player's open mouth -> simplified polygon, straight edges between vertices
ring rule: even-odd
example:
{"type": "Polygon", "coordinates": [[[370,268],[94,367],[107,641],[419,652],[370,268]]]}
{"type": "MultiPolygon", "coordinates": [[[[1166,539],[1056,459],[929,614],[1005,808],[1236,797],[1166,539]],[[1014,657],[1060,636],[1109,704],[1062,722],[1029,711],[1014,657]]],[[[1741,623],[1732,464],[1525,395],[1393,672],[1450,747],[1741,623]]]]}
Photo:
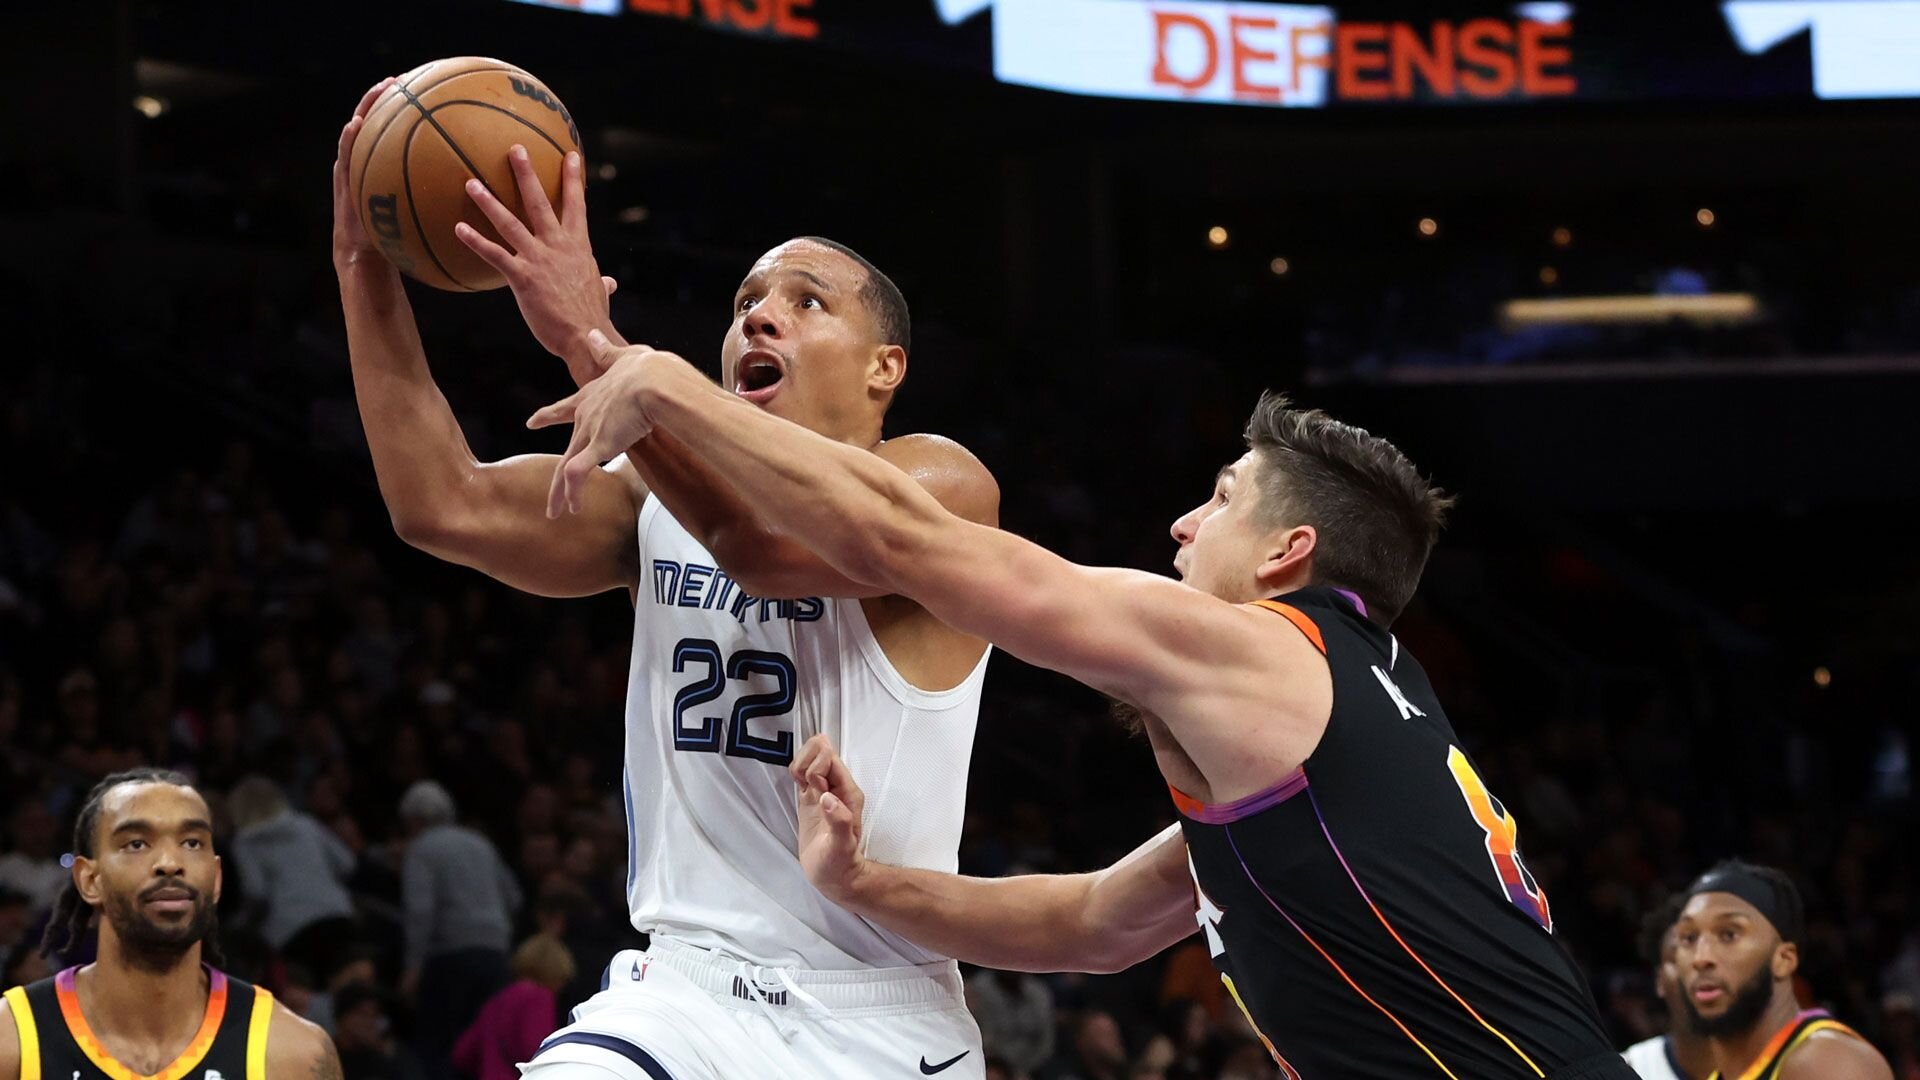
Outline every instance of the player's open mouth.
{"type": "Polygon", "coordinates": [[[1725,996],[1725,989],[1717,984],[1701,984],[1695,986],[1692,993],[1696,1004],[1711,1004],[1718,1001],[1725,996]]]}
{"type": "Polygon", "coordinates": [[[762,405],[776,393],[784,380],[786,372],[785,362],[778,354],[768,349],[751,349],[742,355],[737,366],[735,393],[745,400],[762,405]]]}

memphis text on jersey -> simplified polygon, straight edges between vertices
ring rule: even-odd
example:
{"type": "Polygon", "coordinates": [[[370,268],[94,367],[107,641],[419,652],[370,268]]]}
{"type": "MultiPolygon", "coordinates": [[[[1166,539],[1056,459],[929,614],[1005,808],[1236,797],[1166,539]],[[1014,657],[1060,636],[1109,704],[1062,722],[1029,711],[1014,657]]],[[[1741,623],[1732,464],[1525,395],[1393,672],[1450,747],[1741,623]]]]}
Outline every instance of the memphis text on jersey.
{"type": "Polygon", "coordinates": [[[744,591],[722,570],[716,567],[656,558],[652,563],[654,599],[660,605],[726,612],[743,624],[757,613],[757,621],[763,623],[773,619],[801,622],[818,621],[826,611],[824,601],[817,597],[782,600],[754,597],[744,591]]]}

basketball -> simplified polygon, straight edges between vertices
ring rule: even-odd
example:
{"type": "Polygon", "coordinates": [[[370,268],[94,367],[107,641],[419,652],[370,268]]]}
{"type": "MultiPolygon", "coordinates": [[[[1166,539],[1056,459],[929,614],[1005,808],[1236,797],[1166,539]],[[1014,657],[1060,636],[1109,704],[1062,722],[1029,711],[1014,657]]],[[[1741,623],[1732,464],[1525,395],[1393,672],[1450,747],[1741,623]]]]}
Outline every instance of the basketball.
{"type": "Polygon", "coordinates": [[[464,189],[469,178],[479,178],[500,201],[518,214],[522,201],[507,157],[510,146],[523,144],[550,200],[557,202],[565,153],[580,148],[578,129],[561,101],[538,79],[514,65],[485,57],[455,57],[430,62],[402,75],[374,104],[353,147],[349,179],[364,227],[388,259],[416,281],[448,291],[484,291],[502,286],[504,279],[456,238],[453,227],[462,220],[498,244],[501,238],[464,189]]]}

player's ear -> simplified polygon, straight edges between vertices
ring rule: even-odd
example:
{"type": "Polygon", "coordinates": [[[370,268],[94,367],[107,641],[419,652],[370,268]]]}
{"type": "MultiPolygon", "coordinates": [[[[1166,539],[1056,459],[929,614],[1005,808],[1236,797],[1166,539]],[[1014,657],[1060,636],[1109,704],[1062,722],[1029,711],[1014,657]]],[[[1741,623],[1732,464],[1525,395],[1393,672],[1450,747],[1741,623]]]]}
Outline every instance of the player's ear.
{"type": "Polygon", "coordinates": [[[94,860],[85,856],[75,855],[71,869],[73,883],[81,899],[91,906],[100,906],[102,899],[99,882],[99,868],[94,860]]]}
{"type": "Polygon", "coordinates": [[[1797,971],[1798,963],[1797,945],[1791,942],[1782,941],[1775,949],[1771,962],[1771,970],[1775,978],[1786,978],[1791,976],[1797,971]]]}
{"type": "Polygon", "coordinates": [[[1311,561],[1317,545],[1317,531],[1312,525],[1296,525],[1274,530],[1269,534],[1263,559],[1254,574],[1260,583],[1276,592],[1286,588],[1296,588],[1310,581],[1311,561]]]}
{"type": "Polygon", "coordinates": [[[217,905],[221,898],[223,887],[224,869],[222,859],[216,854],[214,858],[215,873],[212,891],[213,902],[217,905]]]}
{"type": "Polygon", "coordinates": [[[868,386],[876,392],[890,393],[896,390],[904,378],[907,366],[907,353],[900,345],[891,344],[878,347],[872,356],[868,386]]]}

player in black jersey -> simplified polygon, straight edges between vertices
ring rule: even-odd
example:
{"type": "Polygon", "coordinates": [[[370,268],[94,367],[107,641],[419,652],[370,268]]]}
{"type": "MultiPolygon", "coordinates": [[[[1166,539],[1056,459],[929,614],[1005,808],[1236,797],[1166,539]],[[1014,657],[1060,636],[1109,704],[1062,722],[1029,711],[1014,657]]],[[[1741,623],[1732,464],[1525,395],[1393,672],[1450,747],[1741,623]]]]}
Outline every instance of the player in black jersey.
{"type": "Polygon", "coordinates": [[[1265,396],[1247,426],[1248,453],[1218,474],[1211,497],[1173,526],[1183,584],[1139,571],[1078,566],[1013,535],[955,518],[896,469],[730,400],[677,356],[640,349],[600,349],[607,374],[532,422],[575,422],[573,444],[554,478],[554,506],[566,505],[580,466],[610,458],[659,426],[699,453],[779,530],[797,537],[851,578],[909,596],[947,621],[1034,663],[1067,673],[1138,708],[1183,820],[1112,868],[1093,875],[980,881],[861,862],[857,795],[827,746],[815,740],[795,767],[808,824],[801,859],[829,898],[931,948],[984,965],[1044,970],[1117,968],[1147,957],[1196,929],[1196,914],[1223,979],[1288,1076],[1500,1078],[1632,1077],[1605,1037],[1585,979],[1553,937],[1549,903],[1521,859],[1514,819],[1483,785],[1418,665],[1385,629],[1412,596],[1448,503],[1396,448],[1366,432],[1265,396]]]}
{"type": "Polygon", "coordinates": [[[97,960],[24,987],[7,989],[0,1013],[0,1080],[338,1080],[342,1073],[331,1042],[322,1030],[280,1005],[267,991],[226,975],[203,961],[221,888],[221,863],[213,850],[209,809],[183,775],[143,768],[109,776],[93,789],[77,818],[71,880],[48,927],[47,948],[70,949],[99,914],[97,960]]]}
{"type": "Polygon", "coordinates": [[[1676,962],[1695,1029],[1708,1037],[1718,1071],[1709,1080],[1892,1080],[1894,1074],[1885,1058],[1865,1040],[1821,1009],[1801,1010],[1792,987],[1805,920],[1800,896],[1788,876],[1775,869],[1729,860],[1717,865],[1691,884],[1686,903],[1675,926],[1676,962]]]}

